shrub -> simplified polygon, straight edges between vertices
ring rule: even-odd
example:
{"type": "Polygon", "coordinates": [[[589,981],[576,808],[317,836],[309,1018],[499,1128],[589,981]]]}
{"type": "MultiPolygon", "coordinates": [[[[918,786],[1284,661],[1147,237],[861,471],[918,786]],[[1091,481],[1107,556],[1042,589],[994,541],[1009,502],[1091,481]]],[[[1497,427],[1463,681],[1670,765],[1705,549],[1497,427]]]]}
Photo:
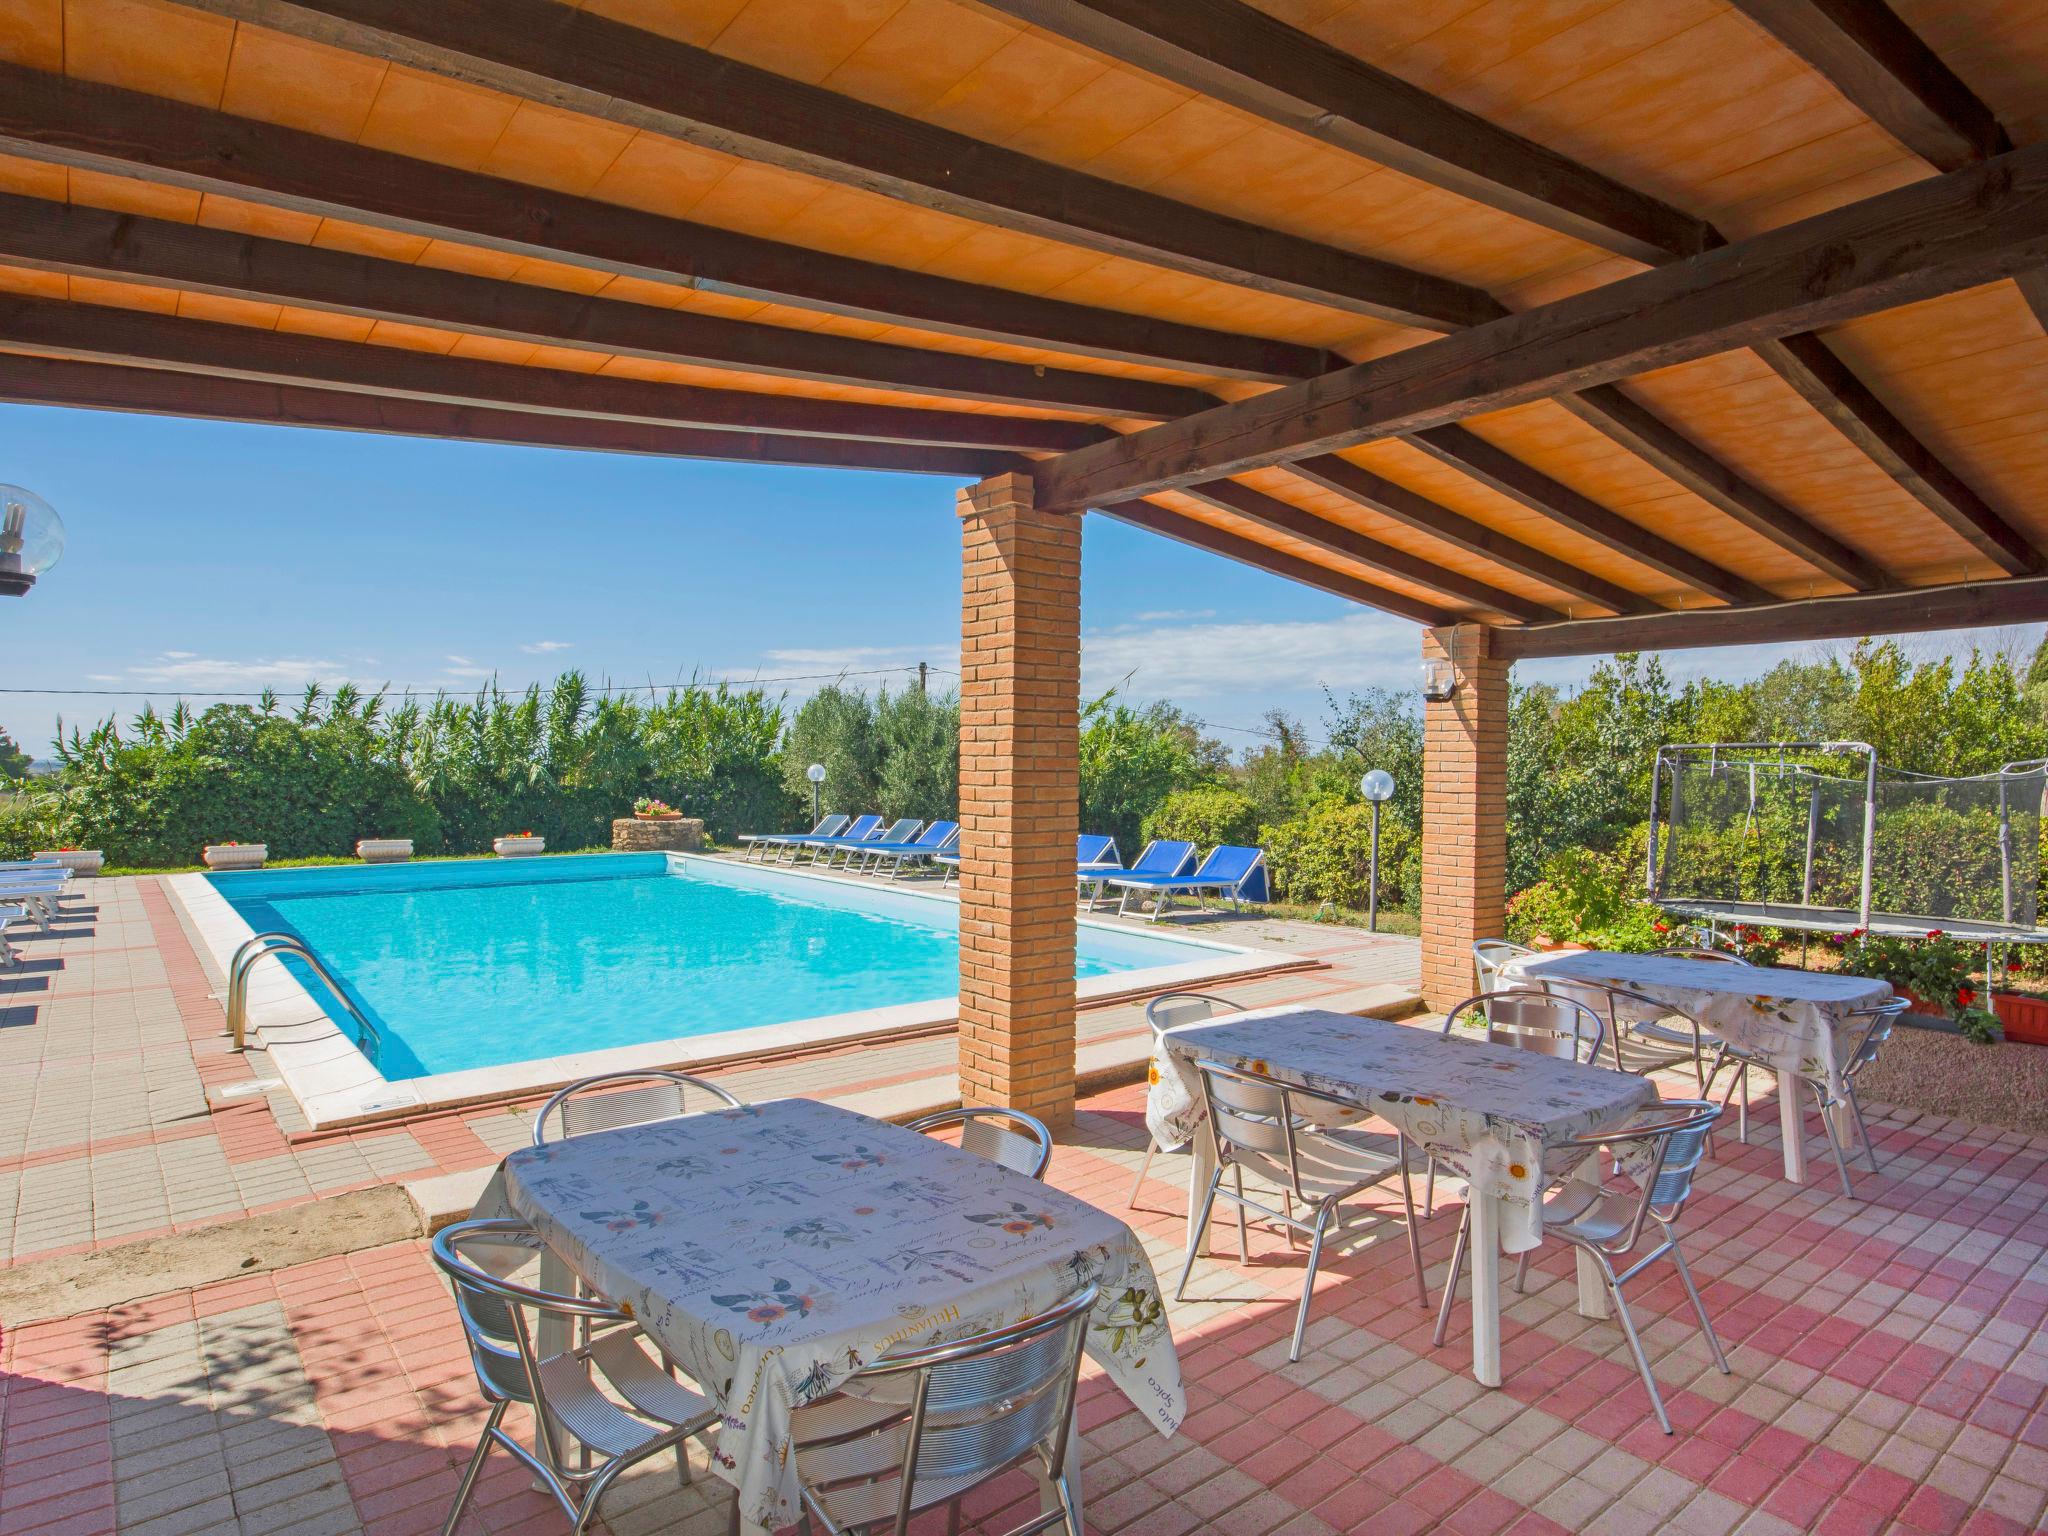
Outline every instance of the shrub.
{"type": "MultiPolygon", "coordinates": [[[[1204,849],[1221,844],[1246,844],[1252,840],[1258,824],[1253,800],[1238,791],[1220,786],[1204,786],[1172,792],[1145,818],[1142,827],[1143,840],[1168,839],[1189,841],[1204,849]]],[[[1126,851],[1126,857],[1136,857],[1136,848],[1126,851]]]]}
{"type": "MultiPolygon", "coordinates": [[[[1291,822],[1260,829],[1259,841],[1265,849],[1277,897],[1301,903],[1329,901],[1345,907],[1364,907],[1368,902],[1372,812],[1366,804],[1326,803],[1291,822]]],[[[1380,852],[1380,896],[1383,906],[1412,905],[1420,884],[1420,846],[1412,828],[1398,818],[1382,816],[1380,852]]]]}

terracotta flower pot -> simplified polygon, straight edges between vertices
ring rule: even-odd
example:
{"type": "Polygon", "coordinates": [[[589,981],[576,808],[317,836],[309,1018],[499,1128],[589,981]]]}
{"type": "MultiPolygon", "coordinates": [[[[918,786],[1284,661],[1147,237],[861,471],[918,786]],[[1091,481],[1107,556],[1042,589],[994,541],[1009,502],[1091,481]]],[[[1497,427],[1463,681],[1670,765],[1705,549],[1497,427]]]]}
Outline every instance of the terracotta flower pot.
{"type": "Polygon", "coordinates": [[[649,821],[674,821],[682,819],[682,812],[671,810],[666,812],[652,813],[634,811],[634,819],[649,821]]]}

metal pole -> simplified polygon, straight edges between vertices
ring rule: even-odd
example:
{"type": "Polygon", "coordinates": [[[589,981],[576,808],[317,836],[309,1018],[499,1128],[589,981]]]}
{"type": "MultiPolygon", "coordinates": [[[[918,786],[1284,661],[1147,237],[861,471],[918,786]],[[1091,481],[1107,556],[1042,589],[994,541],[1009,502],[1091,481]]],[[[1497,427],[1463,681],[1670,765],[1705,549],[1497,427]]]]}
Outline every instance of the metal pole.
{"type": "Polygon", "coordinates": [[[1371,846],[1369,872],[1369,931],[1377,932],[1377,884],[1379,851],[1380,803],[1376,801],[1372,803],[1371,834],[1371,846]]]}
{"type": "Polygon", "coordinates": [[[924,694],[927,690],[928,664],[921,661],[918,665],[918,686],[920,694],[924,694]]]}
{"type": "Polygon", "coordinates": [[[1868,930],[1871,915],[1875,825],[1877,804],[1877,759],[1874,749],[1868,749],[1866,772],[1866,796],[1862,858],[1859,926],[1868,930]]]}
{"type": "Polygon", "coordinates": [[[1809,809],[1802,884],[1802,905],[1812,905],[1813,867],[1820,810],[1820,786],[1816,783],[1810,792],[1809,809]]]}
{"type": "Polygon", "coordinates": [[[1650,789],[1646,874],[1646,894],[1653,900],[1657,892],[1658,858],[1658,792],[1665,762],[1664,749],[1660,748],[1654,760],[1652,782],[1650,789]]]}
{"type": "MultiPolygon", "coordinates": [[[[2009,794],[2007,783],[2001,774],[1999,786],[2000,821],[1998,838],[2001,868],[2002,921],[2009,925],[2013,922],[2012,853],[2009,794]]],[[[1988,982],[1989,948],[1987,944],[1987,978],[1988,982]]]]}
{"type": "Polygon", "coordinates": [[[813,800],[813,814],[812,823],[814,827],[821,821],[821,784],[815,780],[812,784],[813,800]]]}

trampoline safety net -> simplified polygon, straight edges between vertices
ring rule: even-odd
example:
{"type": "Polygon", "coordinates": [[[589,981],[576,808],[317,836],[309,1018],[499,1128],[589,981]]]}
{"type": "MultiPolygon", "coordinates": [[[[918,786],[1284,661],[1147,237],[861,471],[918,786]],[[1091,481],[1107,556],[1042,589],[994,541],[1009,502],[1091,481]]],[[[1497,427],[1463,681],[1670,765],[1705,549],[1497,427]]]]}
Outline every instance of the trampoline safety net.
{"type": "Polygon", "coordinates": [[[2038,925],[2043,797],[2048,788],[2048,763],[2012,763],[1997,773],[1964,777],[1926,776],[1888,768],[1862,743],[1724,743],[1673,745],[1658,751],[1651,812],[1650,895],[1658,904],[1690,916],[1808,929],[1917,933],[1938,927],[1962,936],[2048,942],[2038,925]]]}

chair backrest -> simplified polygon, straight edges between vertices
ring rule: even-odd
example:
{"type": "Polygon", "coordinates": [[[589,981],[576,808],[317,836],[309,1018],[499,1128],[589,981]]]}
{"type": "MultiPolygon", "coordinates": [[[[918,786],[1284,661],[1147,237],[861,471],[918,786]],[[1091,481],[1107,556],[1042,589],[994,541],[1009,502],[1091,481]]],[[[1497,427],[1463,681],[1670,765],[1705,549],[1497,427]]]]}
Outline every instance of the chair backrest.
{"type": "Polygon", "coordinates": [[[848,824],[838,836],[853,840],[872,840],[883,822],[880,814],[863,814],[848,824]]]}
{"type": "Polygon", "coordinates": [[[1079,867],[1115,865],[1119,862],[1114,837],[1083,833],[1076,836],[1076,860],[1079,867]]]}
{"type": "Polygon", "coordinates": [[[928,1135],[959,1126],[962,1149],[1032,1178],[1043,1179],[1053,1152],[1053,1139],[1049,1127],[1032,1115],[1006,1107],[967,1107],[937,1112],[907,1122],[906,1128],[928,1135]]]}
{"type": "Polygon", "coordinates": [[[1173,992],[1157,995],[1146,1004],[1146,1019],[1156,1038],[1167,1030],[1182,1025],[1202,1022],[1217,1015],[1243,1011],[1243,1005],[1212,995],[1189,992],[1173,992]]]}
{"type": "Polygon", "coordinates": [[[1566,1145],[1593,1152],[1605,1147],[1613,1154],[1618,1169],[1632,1179],[1639,1191],[1636,1209],[1621,1239],[1605,1244],[1613,1253],[1625,1253],[1635,1245],[1647,1217],[1654,1215],[1664,1222],[1676,1221],[1690,1195],[1695,1175],[1706,1150],[1709,1133],[1721,1113],[1721,1106],[1707,1100],[1664,1100],[1638,1112],[1624,1128],[1575,1137],[1566,1145]]]}
{"type": "Polygon", "coordinates": [[[923,825],[921,818],[905,817],[897,820],[879,835],[868,840],[883,843],[910,843],[917,837],[919,830],[923,825]]]}
{"type": "Polygon", "coordinates": [[[1654,952],[1659,957],[1688,959],[1745,965],[1750,963],[1737,954],[1711,947],[1681,947],[1665,947],[1654,952]]]}
{"type": "Polygon", "coordinates": [[[1313,1128],[1331,1123],[1336,1113],[1356,1107],[1321,1095],[1207,1059],[1196,1060],[1208,1116],[1207,1126],[1219,1165],[1246,1167],[1270,1182],[1291,1190],[1295,1197],[1313,1205],[1318,1197],[1304,1183],[1342,1184],[1357,1179],[1357,1169],[1331,1166],[1331,1144],[1313,1128]]]}
{"type": "Polygon", "coordinates": [[[850,817],[844,813],[824,816],[806,835],[811,836],[836,836],[849,825],[850,817]]]}
{"type": "Polygon", "coordinates": [[[1897,1019],[1910,1008],[1910,1000],[1903,996],[1896,996],[1851,1015],[1852,1020],[1868,1019],[1868,1025],[1863,1036],[1843,1068],[1844,1077],[1853,1077],[1878,1056],[1882,1047],[1888,1042],[1897,1019]]]}
{"type": "Polygon", "coordinates": [[[430,1249],[435,1263],[449,1279],[476,1373],[487,1395],[528,1403],[545,1402],[533,1326],[545,1317],[613,1322],[628,1321],[628,1314],[606,1303],[555,1294],[505,1278],[530,1264],[544,1247],[536,1231],[513,1219],[477,1219],[455,1223],[435,1235],[430,1249]]]}
{"type": "Polygon", "coordinates": [[[1481,993],[1491,992],[1499,985],[1501,969],[1510,959],[1537,954],[1536,950],[1502,939],[1478,940],[1472,944],[1476,983],[1481,993]]]}
{"type": "Polygon", "coordinates": [[[1480,1029],[1489,1043],[1527,1050],[1589,1065],[1595,1063],[1606,1036],[1606,1022],[1598,1012],[1573,999],[1535,989],[1511,989],[1478,994],[1447,1012],[1441,1033],[1450,1038],[1457,1029],[1480,1029]]]}
{"type": "Polygon", "coordinates": [[[1244,884],[1259,867],[1263,860],[1263,851],[1257,848],[1233,845],[1219,845],[1211,851],[1192,878],[1235,888],[1244,884]]]}
{"type": "Polygon", "coordinates": [[[1152,840],[1142,851],[1137,861],[1130,866],[1130,873],[1152,875],[1178,876],[1186,873],[1196,856],[1195,845],[1190,842],[1171,840],[1152,840]]]}
{"type": "Polygon", "coordinates": [[[533,1125],[533,1144],[539,1146],[578,1135],[650,1123],[706,1109],[741,1108],[742,1102],[719,1084],[674,1071],[646,1070],[602,1074],[578,1080],[564,1087],[544,1104],[533,1125]],[[709,1100],[692,1106],[693,1093],[709,1100]]]}
{"type": "Polygon", "coordinates": [[[948,847],[958,840],[961,825],[956,821],[933,821],[917,838],[915,846],[921,849],[935,850],[948,847]]]}
{"type": "Polygon", "coordinates": [[[839,1437],[805,1444],[813,1452],[860,1442],[844,1476],[805,1482],[830,1508],[835,1488],[858,1489],[868,1530],[907,1536],[915,1512],[954,1499],[1036,1455],[1044,1457],[1050,1477],[1060,1477],[1073,1418],[1079,1362],[1099,1289],[1092,1284],[1038,1316],[970,1338],[886,1354],[854,1374],[847,1386],[855,1396],[870,1382],[884,1401],[902,1401],[902,1378],[910,1378],[907,1409],[879,1429],[870,1423],[839,1437]],[[892,1484],[897,1504],[893,1520],[880,1511],[892,1484]]]}

